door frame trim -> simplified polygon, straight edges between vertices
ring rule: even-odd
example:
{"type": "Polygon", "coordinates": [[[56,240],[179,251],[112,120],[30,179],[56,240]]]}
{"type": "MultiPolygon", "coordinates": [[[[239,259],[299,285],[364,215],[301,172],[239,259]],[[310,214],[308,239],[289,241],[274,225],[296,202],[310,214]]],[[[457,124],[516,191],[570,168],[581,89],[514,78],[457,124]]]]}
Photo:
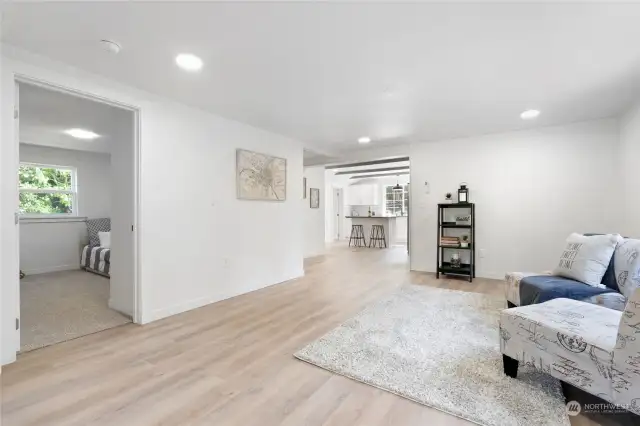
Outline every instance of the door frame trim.
{"type": "MultiPolygon", "coordinates": [[[[140,200],[141,190],[140,185],[141,155],[141,111],[140,107],[97,95],[92,93],[20,73],[13,73],[14,84],[28,84],[86,99],[129,111],[133,113],[134,124],[133,129],[134,159],[133,163],[134,193],[133,234],[133,284],[134,288],[133,295],[133,323],[142,324],[142,288],[140,260],[141,256],[140,229],[141,215],[140,200]]],[[[16,152],[15,164],[19,164],[19,146],[16,152]]],[[[18,287],[18,295],[20,294],[19,279],[15,282],[18,287]]],[[[19,145],[19,133],[14,139],[19,145]]],[[[19,237],[17,243],[19,252],[19,237]]],[[[18,256],[18,270],[19,268],[19,254],[18,256]]],[[[19,347],[15,350],[19,351],[19,347]]]]}

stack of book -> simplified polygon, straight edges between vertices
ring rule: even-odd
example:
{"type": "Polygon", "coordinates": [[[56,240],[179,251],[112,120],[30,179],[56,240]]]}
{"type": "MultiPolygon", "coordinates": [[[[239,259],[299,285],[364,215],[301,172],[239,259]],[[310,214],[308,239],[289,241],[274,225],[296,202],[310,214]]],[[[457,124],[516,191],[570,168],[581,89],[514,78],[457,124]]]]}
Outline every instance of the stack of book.
{"type": "Polygon", "coordinates": [[[460,241],[458,237],[446,236],[441,236],[440,243],[441,246],[455,247],[459,247],[460,245],[460,241]]]}

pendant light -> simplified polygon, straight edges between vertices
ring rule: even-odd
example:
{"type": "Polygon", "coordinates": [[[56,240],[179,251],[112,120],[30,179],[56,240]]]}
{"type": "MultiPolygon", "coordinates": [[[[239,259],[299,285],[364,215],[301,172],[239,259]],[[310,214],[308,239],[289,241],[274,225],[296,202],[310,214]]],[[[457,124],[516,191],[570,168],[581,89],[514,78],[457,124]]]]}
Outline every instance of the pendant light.
{"type": "Polygon", "coordinates": [[[399,185],[398,174],[397,177],[397,184],[394,186],[392,188],[393,191],[403,191],[403,187],[399,185]]]}

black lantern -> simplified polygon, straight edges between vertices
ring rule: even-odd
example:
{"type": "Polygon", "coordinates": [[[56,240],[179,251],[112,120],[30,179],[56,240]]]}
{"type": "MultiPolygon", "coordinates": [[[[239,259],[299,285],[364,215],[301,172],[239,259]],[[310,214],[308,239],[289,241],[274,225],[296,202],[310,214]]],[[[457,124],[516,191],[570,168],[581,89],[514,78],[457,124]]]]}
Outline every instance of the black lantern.
{"type": "Polygon", "coordinates": [[[469,190],[467,187],[466,182],[465,184],[464,182],[460,184],[460,188],[458,190],[458,203],[469,203],[469,190]]]}

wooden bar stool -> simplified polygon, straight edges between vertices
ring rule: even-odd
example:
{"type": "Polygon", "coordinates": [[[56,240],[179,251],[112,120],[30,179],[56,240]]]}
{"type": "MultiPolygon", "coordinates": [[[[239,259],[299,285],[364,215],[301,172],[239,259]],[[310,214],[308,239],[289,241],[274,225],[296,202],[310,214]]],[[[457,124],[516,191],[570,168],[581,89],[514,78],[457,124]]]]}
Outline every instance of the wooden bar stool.
{"type": "Polygon", "coordinates": [[[354,247],[366,247],[367,245],[364,234],[363,225],[352,225],[351,233],[349,241],[349,246],[350,248],[353,241],[354,247]]]}
{"type": "Polygon", "coordinates": [[[387,248],[386,237],[384,227],[383,225],[373,225],[370,234],[369,247],[372,247],[372,243],[374,248],[377,246],[380,248],[387,248]]]}

